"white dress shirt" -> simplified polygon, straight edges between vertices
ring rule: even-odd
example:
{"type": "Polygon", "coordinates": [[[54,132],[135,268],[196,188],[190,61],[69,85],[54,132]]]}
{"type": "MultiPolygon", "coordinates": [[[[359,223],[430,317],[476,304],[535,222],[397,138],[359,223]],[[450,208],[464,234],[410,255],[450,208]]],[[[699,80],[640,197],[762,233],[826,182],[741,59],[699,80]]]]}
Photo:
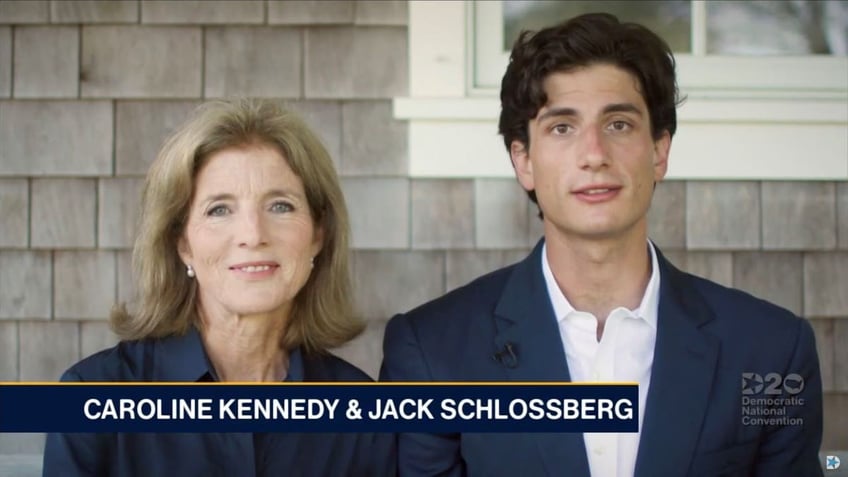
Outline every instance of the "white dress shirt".
{"type": "Polygon", "coordinates": [[[652,244],[648,242],[651,258],[651,276],[638,308],[630,310],[622,306],[612,310],[606,320],[601,340],[597,340],[597,319],[593,314],[575,310],[559,288],[551,271],[544,244],[542,252],[542,267],[547,289],[557,320],[571,378],[575,382],[639,382],[639,400],[638,419],[640,433],[583,433],[591,477],[632,477],[634,473],[646,401],[651,374],[656,336],[660,283],[660,278],[656,253],[652,244]]]}

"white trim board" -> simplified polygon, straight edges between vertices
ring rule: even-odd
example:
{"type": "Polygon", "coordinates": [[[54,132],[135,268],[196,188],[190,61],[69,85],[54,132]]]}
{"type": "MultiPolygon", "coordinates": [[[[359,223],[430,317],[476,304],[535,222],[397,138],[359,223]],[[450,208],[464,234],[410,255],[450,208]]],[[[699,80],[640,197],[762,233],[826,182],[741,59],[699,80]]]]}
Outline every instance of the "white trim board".
{"type": "MultiPolygon", "coordinates": [[[[722,100],[691,99],[679,109],[678,131],[673,141],[668,177],[672,179],[715,180],[848,180],[848,101],[722,100]]],[[[502,139],[497,133],[498,100],[494,99],[425,99],[397,98],[394,102],[394,116],[409,121],[410,176],[447,178],[512,177],[512,170],[502,139]]]]}

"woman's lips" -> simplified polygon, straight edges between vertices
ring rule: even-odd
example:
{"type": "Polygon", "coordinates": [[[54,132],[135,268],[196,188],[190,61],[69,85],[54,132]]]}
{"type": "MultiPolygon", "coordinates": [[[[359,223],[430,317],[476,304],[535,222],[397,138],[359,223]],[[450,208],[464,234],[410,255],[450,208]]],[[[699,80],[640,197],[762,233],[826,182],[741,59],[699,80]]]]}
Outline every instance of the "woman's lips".
{"type": "Polygon", "coordinates": [[[270,276],[279,268],[279,264],[272,262],[251,262],[247,263],[242,263],[230,267],[230,270],[236,272],[237,274],[251,278],[262,278],[270,276]]]}

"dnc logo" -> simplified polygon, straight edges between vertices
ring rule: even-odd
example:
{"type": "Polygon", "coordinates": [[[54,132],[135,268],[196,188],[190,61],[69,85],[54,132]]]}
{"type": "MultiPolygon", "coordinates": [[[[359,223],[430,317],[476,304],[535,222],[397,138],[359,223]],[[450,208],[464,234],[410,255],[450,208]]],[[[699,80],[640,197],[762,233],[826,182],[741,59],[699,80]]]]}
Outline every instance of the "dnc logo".
{"type": "Polygon", "coordinates": [[[791,373],[784,377],[778,373],[769,373],[764,376],[756,373],[746,372],[742,374],[742,395],[756,395],[760,394],[769,395],[781,395],[785,393],[789,395],[797,395],[804,389],[804,380],[799,374],[791,373]]]}
{"type": "Polygon", "coordinates": [[[829,454],[826,458],[826,469],[829,470],[835,470],[839,468],[841,463],[839,457],[835,456],[830,456],[829,454]]]}

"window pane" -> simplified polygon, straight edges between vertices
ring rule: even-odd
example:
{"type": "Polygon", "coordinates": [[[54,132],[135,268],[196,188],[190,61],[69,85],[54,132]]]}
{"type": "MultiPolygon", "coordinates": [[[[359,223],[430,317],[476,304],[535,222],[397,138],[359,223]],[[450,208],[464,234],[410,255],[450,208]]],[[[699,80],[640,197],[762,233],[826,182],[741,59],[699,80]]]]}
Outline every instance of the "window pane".
{"type": "Polygon", "coordinates": [[[707,18],[707,53],[712,54],[745,55],[789,55],[826,54],[845,55],[848,48],[848,2],[841,0],[814,1],[810,0],[760,0],[756,1],[728,1],[706,2],[707,18]]]}
{"type": "Polygon", "coordinates": [[[644,25],[654,31],[666,40],[674,52],[689,52],[691,48],[691,5],[689,0],[671,0],[619,1],[615,0],[600,2],[595,0],[553,1],[525,1],[503,0],[504,28],[504,50],[509,51],[522,30],[538,30],[583,13],[602,12],[614,14],[622,21],[636,22],[644,25]]]}

